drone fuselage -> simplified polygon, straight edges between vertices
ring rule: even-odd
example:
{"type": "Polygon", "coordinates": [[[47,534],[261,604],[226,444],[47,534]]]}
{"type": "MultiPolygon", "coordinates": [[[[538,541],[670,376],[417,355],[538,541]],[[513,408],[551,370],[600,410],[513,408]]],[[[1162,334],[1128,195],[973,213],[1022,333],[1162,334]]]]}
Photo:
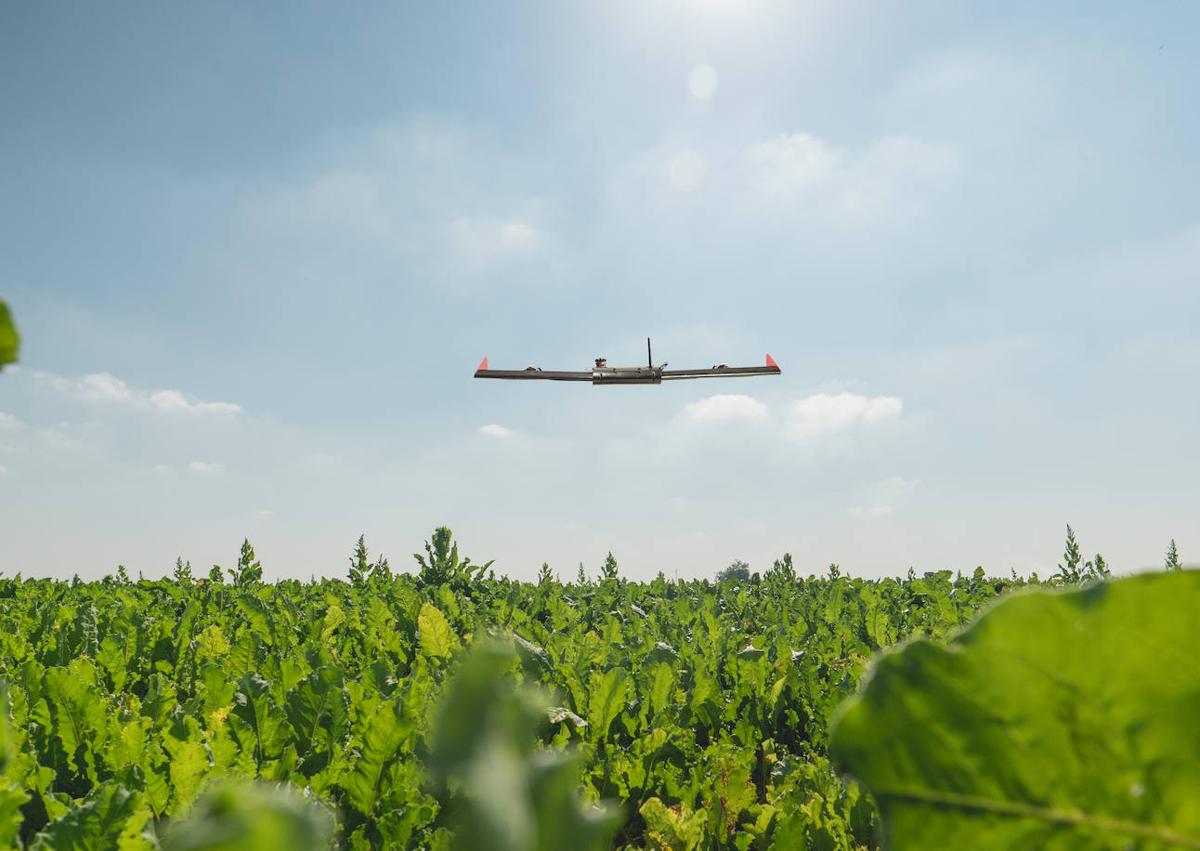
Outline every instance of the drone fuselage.
{"type": "Polygon", "coordinates": [[[605,367],[592,368],[591,378],[593,385],[641,384],[658,384],[662,383],[663,368],[646,366],[640,367],[605,367]]]}

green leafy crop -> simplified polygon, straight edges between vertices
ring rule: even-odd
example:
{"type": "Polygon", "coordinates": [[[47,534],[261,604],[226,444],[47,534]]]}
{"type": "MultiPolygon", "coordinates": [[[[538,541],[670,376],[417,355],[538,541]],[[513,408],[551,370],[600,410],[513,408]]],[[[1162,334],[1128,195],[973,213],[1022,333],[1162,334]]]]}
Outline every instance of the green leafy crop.
{"type": "Polygon", "coordinates": [[[1086,589],[1077,594],[1016,596],[963,633],[980,608],[1037,580],[935,572],[874,580],[852,578],[836,568],[804,577],[787,555],[763,573],[730,570],[718,581],[624,580],[611,556],[565,585],[547,568],[536,583],[512,581],[470,561],[445,528],[436,531],[412,574],[396,572],[358,540],[346,580],[272,581],[247,540],[232,570],[192,571],[181,559],[164,579],[148,580],[121,570],[97,582],[0,579],[0,848],[227,849],[259,847],[377,849],[860,849],[888,840],[905,847],[986,847],[993,835],[1071,847],[1154,843],[1194,833],[1197,692],[1194,573],[1172,569],[1163,582],[1107,581],[1070,548],[1069,567],[1050,582],[1086,589]],[[860,701],[846,712],[829,751],[829,720],[880,652],[885,652],[860,701]],[[837,766],[853,769],[879,798],[842,775],[837,766]]]}

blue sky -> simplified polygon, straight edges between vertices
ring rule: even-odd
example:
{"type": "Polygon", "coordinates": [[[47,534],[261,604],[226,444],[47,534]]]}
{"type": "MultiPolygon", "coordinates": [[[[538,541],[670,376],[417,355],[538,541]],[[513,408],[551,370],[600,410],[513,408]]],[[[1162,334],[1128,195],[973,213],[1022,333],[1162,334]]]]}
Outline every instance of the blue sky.
{"type": "Polygon", "coordinates": [[[668,0],[647,2],[437,5],[327,4],[5,5],[0,12],[0,288],[26,337],[20,368],[0,375],[0,571],[100,577],[119,563],[158,576],[180,555],[198,565],[229,564],[248,535],[272,576],[340,573],[359,533],[401,567],[436,525],[451,525],[470,554],[527,579],[547,560],[564,578],[614,552],[627,576],[708,576],[738,557],[761,569],[786,550],[808,571],[836,562],[857,576],[937,569],[1052,570],[1067,524],[1124,571],[1157,563],[1173,536],[1186,562],[1200,552],[1197,452],[1200,290],[1200,7],[1189,3],[957,4],[668,0]],[[647,334],[673,367],[758,363],[770,351],[783,377],[626,388],[472,381],[474,365],[583,369],[597,356],[639,364],[647,334]]]}

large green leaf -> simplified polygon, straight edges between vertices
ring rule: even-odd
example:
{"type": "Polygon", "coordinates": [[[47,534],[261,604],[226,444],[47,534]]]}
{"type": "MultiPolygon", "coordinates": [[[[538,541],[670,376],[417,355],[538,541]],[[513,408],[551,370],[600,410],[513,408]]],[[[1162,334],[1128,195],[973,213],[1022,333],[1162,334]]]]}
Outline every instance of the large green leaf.
{"type": "Polygon", "coordinates": [[[170,758],[168,763],[170,780],[174,792],[171,804],[171,813],[176,816],[186,811],[199,790],[202,782],[210,769],[208,751],[201,735],[198,722],[194,718],[184,717],[176,724],[174,730],[162,737],[161,744],[170,758]]]}
{"type": "Polygon", "coordinates": [[[0,370],[7,364],[16,362],[18,358],[20,337],[12,318],[10,310],[4,301],[0,299],[0,370]]]}
{"type": "Polygon", "coordinates": [[[45,671],[45,688],[48,701],[54,713],[55,731],[61,743],[69,765],[94,780],[95,776],[91,749],[96,737],[96,731],[105,726],[106,706],[97,694],[97,674],[94,665],[88,659],[80,658],[71,661],[67,667],[51,667],[45,671]],[[83,756],[83,764],[77,765],[78,755],[83,756]]]}
{"type": "Polygon", "coordinates": [[[921,639],[878,659],[859,697],[851,701],[832,730],[834,757],[871,789],[884,815],[884,841],[890,848],[1200,848],[1200,572],[1128,578],[1069,593],[1030,593],[1002,601],[945,647],[921,639]]]}
{"type": "Polygon", "coordinates": [[[333,739],[334,731],[343,732],[347,722],[344,694],[335,671],[326,665],[310,674],[287,694],[285,705],[286,715],[295,735],[293,740],[299,755],[304,756],[319,746],[323,739],[333,739]]]}
{"type": "Polygon", "coordinates": [[[449,656],[459,645],[458,640],[441,610],[429,603],[424,603],[421,608],[418,617],[418,630],[420,647],[426,655],[441,658],[449,656]]]}
{"type": "Polygon", "coordinates": [[[613,721],[624,708],[629,674],[624,668],[613,668],[604,673],[592,673],[588,712],[593,734],[602,740],[607,737],[608,731],[613,721]]]}
{"type": "Polygon", "coordinates": [[[349,803],[365,816],[371,815],[380,796],[380,778],[387,765],[395,759],[400,748],[411,729],[411,722],[404,718],[399,704],[392,700],[380,701],[365,723],[365,727],[358,742],[358,755],[353,764],[352,770],[342,779],[341,784],[347,795],[349,803]]]}
{"type": "Polygon", "coordinates": [[[283,717],[271,700],[270,682],[254,672],[247,672],[239,681],[232,714],[243,721],[255,737],[255,759],[260,768],[263,761],[275,755],[284,738],[282,729],[283,717]]]}

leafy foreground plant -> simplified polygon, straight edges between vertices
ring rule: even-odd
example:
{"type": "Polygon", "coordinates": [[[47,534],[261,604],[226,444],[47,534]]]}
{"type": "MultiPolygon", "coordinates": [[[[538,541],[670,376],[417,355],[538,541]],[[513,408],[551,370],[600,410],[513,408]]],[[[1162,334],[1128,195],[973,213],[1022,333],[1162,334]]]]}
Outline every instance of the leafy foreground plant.
{"type": "Polygon", "coordinates": [[[884,844],[891,848],[1200,848],[1200,600],[1200,573],[1174,573],[1101,583],[1073,593],[1022,593],[999,603],[944,647],[920,638],[878,659],[859,697],[852,699],[834,724],[831,756],[870,788],[882,813],[884,844]]]}
{"type": "Polygon", "coordinates": [[[162,851],[257,851],[261,849],[287,849],[291,851],[327,851],[334,848],[335,817],[322,803],[283,786],[226,782],[209,791],[199,800],[188,818],[170,827],[161,844],[162,851]]]}
{"type": "Polygon", "coordinates": [[[6,365],[17,361],[19,351],[20,337],[12,318],[10,310],[4,301],[0,299],[0,370],[6,365]]]}
{"type": "Polygon", "coordinates": [[[485,640],[470,651],[443,698],[427,764],[444,791],[454,793],[449,808],[455,827],[450,846],[465,851],[549,851],[566,848],[593,851],[608,848],[621,820],[618,809],[584,804],[579,797],[579,759],[573,753],[541,747],[536,735],[553,718],[547,692],[531,686],[518,687],[511,672],[517,657],[510,645],[485,640]]]}

